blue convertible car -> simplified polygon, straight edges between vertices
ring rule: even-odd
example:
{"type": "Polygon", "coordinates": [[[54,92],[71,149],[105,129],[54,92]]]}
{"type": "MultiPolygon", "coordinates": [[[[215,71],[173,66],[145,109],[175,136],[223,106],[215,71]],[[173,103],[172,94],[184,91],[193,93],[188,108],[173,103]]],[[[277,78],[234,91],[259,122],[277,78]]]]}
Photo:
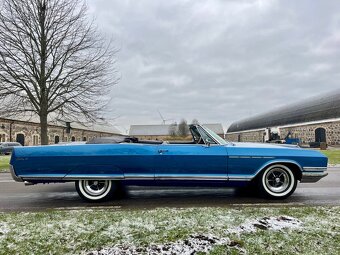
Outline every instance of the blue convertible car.
{"type": "Polygon", "coordinates": [[[261,194],[271,198],[283,199],[291,195],[296,188],[298,182],[315,182],[327,175],[327,157],[316,151],[278,145],[227,142],[206,127],[199,125],[190,125],[190,131],[192,135],[192,141],[182,142],[143,141],[133,137],[101,138],[85,144],[71,144],[28,147],[18,147],[14,149],[10,163],[12,176],[14,180],[28,184],[64,182],[74,181],[79,195],[87,201],[101,201],[107,199],[113,195],[119,184],[145,185],[165,185],[228,186],[249,184],[256,188],[261,194]]]}

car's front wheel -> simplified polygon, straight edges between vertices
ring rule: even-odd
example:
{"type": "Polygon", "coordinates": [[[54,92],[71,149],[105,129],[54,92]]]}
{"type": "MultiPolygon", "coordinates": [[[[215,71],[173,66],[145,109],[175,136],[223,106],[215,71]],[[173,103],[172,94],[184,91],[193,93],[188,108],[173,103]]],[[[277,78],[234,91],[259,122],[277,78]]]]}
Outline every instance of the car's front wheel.
{"type": "Polygon", "coordinates": [[[261,194],[269,198],[278,199],[283,199],[288,197],[295,191],[297,184],[297,180],[292,170],[288,167],[280,164],[275,164],[277,165],[272,165],[265,169],[260,175],[258,179],[258,184],[261,194]]]}
{"type": "Polygon", "coordinates": [[[113,181],[111,180],[78,180],[75,184],[76,189],[80,197],[85,200],[91,202],[101,202],[107,200],[112,196],[114,191],[115,191],[115,186],[113,181]]]}

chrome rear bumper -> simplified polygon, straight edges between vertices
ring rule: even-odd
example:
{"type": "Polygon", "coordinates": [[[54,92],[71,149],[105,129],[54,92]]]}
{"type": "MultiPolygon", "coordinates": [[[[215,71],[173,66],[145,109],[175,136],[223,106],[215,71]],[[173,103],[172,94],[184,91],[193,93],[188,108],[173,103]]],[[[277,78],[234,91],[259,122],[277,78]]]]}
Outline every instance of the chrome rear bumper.
{"type": "Polygon", "coordinates": [[[10,169],[11,175],[14,181],[15,180],[17,182],[23,182],[22,178],[17,176],[14,169],[12,165],[10,165],[10,169]]]}

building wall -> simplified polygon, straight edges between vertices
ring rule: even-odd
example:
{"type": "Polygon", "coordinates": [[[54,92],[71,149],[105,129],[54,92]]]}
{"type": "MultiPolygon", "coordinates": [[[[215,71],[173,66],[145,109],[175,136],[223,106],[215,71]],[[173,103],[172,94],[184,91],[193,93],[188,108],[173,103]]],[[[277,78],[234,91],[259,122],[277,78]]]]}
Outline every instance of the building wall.
{"type": "Polygon", "coordinates": [[[263,142],[263,138],[264,128],[263,130],[251,131],[247,132],[231,133],[232,134],[227,133],[226,135],[226,139],[227,141],[238,142],[263,142]]]}
{"type": "Polygon", "coordinates": [[[303,144],[307,144],[315,141],[315,130],[318,128],[324,128],[326,132],[326,140],[327,144],[332,145],[340,145],[340,121],[337,122],[325,123],[323,123],[310,125],[293,127],[280,128],[281,136],[283,138],[287,135],[289,131],[290,131],[294,139],[295,138],[300,138],[303,144]]]}
{"type": "MultiPolygon", "coordinates": [[[[3,119],[0,119],[0,142],[17,141],[17,135],[20,134],[24,135],[24,146],[35,145],[39,145],[41,141],[40,134],[40,125],[36,123],[19,121],[15,121],[3,119]]],[[[112,136],[113,134],[109,133],[93,131],[84,130],[80,129],[71,129],[71,133],[67,135],[64,127],[54,126],[49,125],[48,130],[49,144],[55,144],[55,137],[59,135],[59,142],[67,142],[72,141],[73,136],[75,141],[83,141],[84,139],[88,140],[92,139],[96,137],[105,136],[112,136]]]]}
{"type": "MultiPolygon", "coordinates": [[[[295,126],[280,128],[280,136],[282,139],[285,138],[289,131],[290,131],[293,138],[299,138],[303,144],[308,144],[315,141],[315,130],[318,128],[324,128],[326,131],[326,140],[327,144],[332,145],[340,145],[340,120],[335,122],[329,122],[309,125],[305,125],[295,126]]],[[[237,141],[246,142],[263,142],[263,138],[264,128],[263,130],[251,131],[247,132],[229,133],[226,134],[226,140],[237,142],[237,141]]]]}

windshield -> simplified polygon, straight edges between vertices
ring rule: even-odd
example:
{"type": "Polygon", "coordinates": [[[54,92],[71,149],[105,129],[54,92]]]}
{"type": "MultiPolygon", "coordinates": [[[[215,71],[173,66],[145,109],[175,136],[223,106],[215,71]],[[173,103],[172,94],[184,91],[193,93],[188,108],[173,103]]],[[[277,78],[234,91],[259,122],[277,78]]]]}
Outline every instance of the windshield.
{"type": "Polygon", "coordinates": [[[204,126],[203,125],[204,130],[214,139],[221,145],[226,145],[227,143],[226,141],[214,132],[208,128],[204,126]]]}

